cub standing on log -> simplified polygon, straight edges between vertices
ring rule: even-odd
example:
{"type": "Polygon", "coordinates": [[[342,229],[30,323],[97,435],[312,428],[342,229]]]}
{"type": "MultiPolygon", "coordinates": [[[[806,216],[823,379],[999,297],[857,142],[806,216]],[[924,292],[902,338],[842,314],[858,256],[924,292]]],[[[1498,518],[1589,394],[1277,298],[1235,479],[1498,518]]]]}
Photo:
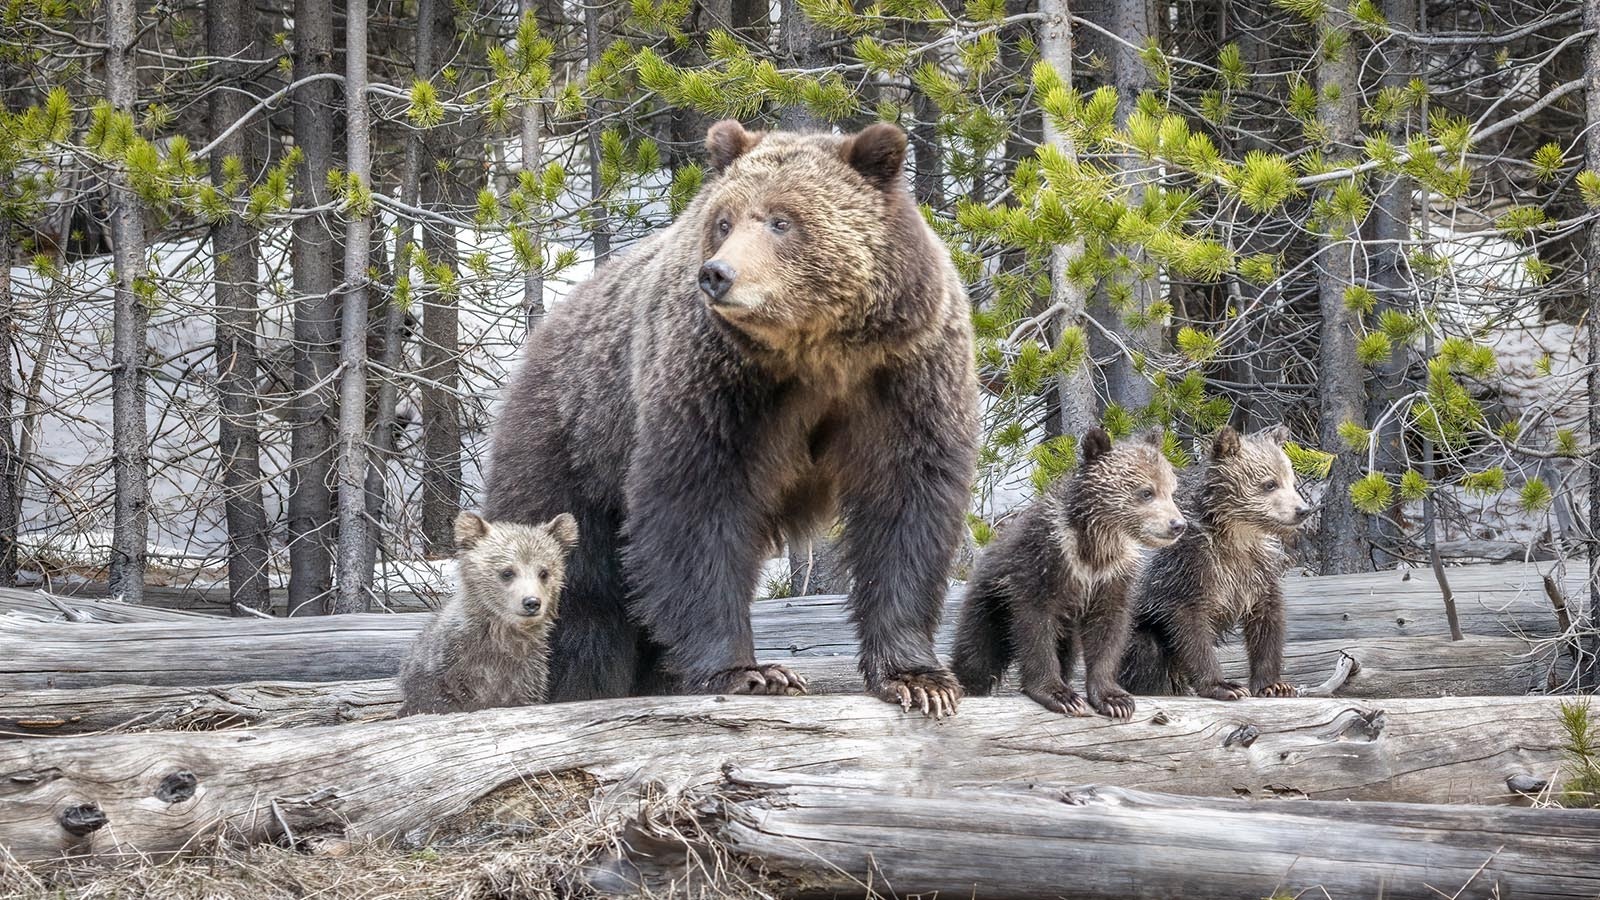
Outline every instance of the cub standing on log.
{"type": "Polygon", "coordinates": [[[577,527],[572,515],[562,514],[540,526],[485,521],[475,514],[462,512],[455,522],[459,584],[456,596],[438,612],[413,645],[401,669],[400,680],[404,698],[399,715],[452,712],[543,703],[546,698],[548,635],[559,609],[567,553],[578,541],[577,527]]]}
{"type": "Polygon", "coordinates": [[[1227,425],[1215,437],[1209,459],[1194,481],[1186,485],[1182,496],[1192,527],[1180,541],[1155,555],[1139,583],[1133,636],[1122,667],[1122,683],[1137,694],[1180,693],[1191,687],[1199,696],[1228,701],[1248,696],[1293,697],[1298,691],[1280,680],[1284,647],[1284,605],[1280,581],[1286,562],[1281,540],[1301,526],[1313,511],[1299,496],[1291,463],[1283,448],[1290,432],[1282,424],[1243,437],[1227,425]],[[1220,635],[1242,625],[1251,674],[1249,688],[1224,678],[1214,649],[1220,635]]]}
{"type": "Polygon", "coordinates": [[[1132,717],[1134,698],[1115,681],[1128,631],[1130,594],[1144,548],[1169,545],[1185,531],[1186,523],[1174,501],[1175,471],[1162,452],[1162,435],[1159,429],[1112,446],[1106,432],[1095,427],[1083,437],[1079,471],[1059,481],[1008,525],[984,552],[968,585],[955,642],[953,668],[968,694],[989,694],[1015,656],[1022,693],[1051,710],[1076,716],[1091,715],[1091,708],[1113,718],[1132,717]],[[1068,685],[1080,646],[1085,660],[1087,701],[1068,685]]]}
{"type": "Polygon", "coordinates": [[[936,715],[954,710],[960,687],[935,656],[933,641],[974,475],[978,427],[970,306],[947,251],[923,220],[903,184],[904,131],[881,123],[853,135],[748,132],[735,121],[721,121],[707,132],[711,180],[675,223],[601,268],[539,324],[499,415],[486,489],[492,519],[531,522],[571,509],[583,534],[570,562],[563,614],[553,634],[551,700],[617,697],[667,691],[798,694],[806,682],[785,666],[756,661],[750,614],[762,562],[778,544],[843,515],[843,549],[854,583],[849,602],[867,688],[885,700],[936,715]]]}

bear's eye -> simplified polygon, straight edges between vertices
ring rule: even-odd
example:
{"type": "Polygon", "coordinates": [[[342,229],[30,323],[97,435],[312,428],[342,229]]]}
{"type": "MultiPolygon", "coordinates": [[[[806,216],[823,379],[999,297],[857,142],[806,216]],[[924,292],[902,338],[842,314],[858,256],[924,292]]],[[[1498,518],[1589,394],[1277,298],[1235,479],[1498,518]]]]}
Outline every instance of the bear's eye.
{"type": "Polygon", "coordinates": [[[510,568],[505,568],[498,574],[502,581],[510,582],[515,578],[516,574],[515,570],[510,568]]]}
{"type": "Polygon", "coordinates": [[[770,227],[776,232],[781,234],[787,232],[791,227],[791,222],[783,218],[774,218],[770,223],[770,227]]]}
{"type": "Polygon", "coordinates": [[[1136,497],[1141,502],[1148,502],[1152,500],[1155,495],[1153,490],[1149,488],[1143,488],[1137,492],[1136,497]]]}
{"type": "Polygon", "coordinates": [[[1275,480],[1268,480],[1262,483],[1261,488],[1264,493],[1269,493],[1277,490],[1279,486],[1279,482],[1275,480]]]}
{"type": "Polygon", "coordinates": [[[549,570],[546,568],[541,568],[538,573],[538,577],[541,582],[547,581],[549,577],[549,570]]]}
{"type": "Polygon", "coordinates": [[[731,222],[725,218],[718,221],[717,228],[719,235],[726,236],[729,232],[731,228],[731,222]]]}

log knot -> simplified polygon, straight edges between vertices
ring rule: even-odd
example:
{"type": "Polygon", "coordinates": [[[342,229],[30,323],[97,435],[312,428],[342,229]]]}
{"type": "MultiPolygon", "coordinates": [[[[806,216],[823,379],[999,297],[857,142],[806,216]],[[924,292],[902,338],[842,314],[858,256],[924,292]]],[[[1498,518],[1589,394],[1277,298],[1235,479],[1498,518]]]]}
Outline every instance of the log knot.
{"type": "Polygon", "coordinates": [[[196,776],[191,771],[177,771],[167,775],[156,788],[154,795],[157,799],[169,804],[183,802],[193,797],[196,792],[198,781],[196,776]]]}
{"type": "Polygon", "coordinates": [[[1247,748],[1251,746],[1261,734],[1260,730],[1252,724],[1247,723],[1239,726],[1225,737],[1223,744],[1225,748],[1230,747],[1236,744],[1242,747],[1247,748]]]}
{"type": "Polygon", "coordinates": [[[69,833],[78,837],[86,836],[106,825],[108,821],[107,816],[95,802],[89,802],[70,807],[62,811],[58,818],[59,824],[69,833]]]}
{"type": "Polygon", "coordinates": [[[1381,736],[1386,724],[1385,714],[1380,708],[1369,710],[1347,710],[1349,716],[1335,734],[1337,738],[1367,741],[1375,741],[1381,736]]]}

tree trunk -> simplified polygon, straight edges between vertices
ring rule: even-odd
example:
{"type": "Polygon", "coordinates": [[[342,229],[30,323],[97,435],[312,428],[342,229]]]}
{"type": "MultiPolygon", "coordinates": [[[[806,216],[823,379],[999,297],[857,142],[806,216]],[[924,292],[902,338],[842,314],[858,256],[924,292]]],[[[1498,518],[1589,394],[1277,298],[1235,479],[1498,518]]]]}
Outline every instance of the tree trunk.
{"type": "MultiPolygon", "coordinates": [[[[542,210],[536,207],[527,224],[530,239],[535,249],[538,262],[524,275],[524,317],[527,334],[531,335],[545,314],[543,265],[545,251],[542,232],[542,210]]],[[[542,97],[524,103],[521,125],[521,161],[523,172],[537,174],[543,169],[542,120],[542,97]]],[[[519,11],[524,18],[536,16],[536,0],[519,0],[519,11]]]]}
{"type": "MultiPolygon", "coordinates": [[[[827,54],[822,45],[826,33],[804,14],[800,0],[778,0],[779,18],[777,26],[777,51],[779,66],[792,69],[815,69],[825,64],[827,54]]],[[[825,128],[828,123],[816,115],[802,103],[783,107],[778,110],[777,127],[784,130],[813,130],[825,128]]]]}
{"type": "Polygon", "coordinates": [[[1177,796],[1102,785],[1005,785],[964,791],[919,781],[913,786],[850,775],[733,770],[715,787],[697,794],[690,827],[676,810],[647,814],[623,845],[650,875],[644,883],[683,889],[716,869],[697,863],[735,863],[764,876],[779,896],[860,897],[871,884],[899,896],[1029,900],[1060,895],[1067,884],[1071,898],[1125,900],[1198,896],[1224,898],[1380,896],[1386,898],[1492,897],[1591,898],[1600,890],[1600,867],[1591,851],[1600,838],[1600,817],[1575,809],[1512,810],[1390,803],[1269,802],[1177,796]]]}
{"type": "MultiPolygon", "coordinates": [[[[587,107],[588,121],[586,127],[589,172],[591,231],[595,265],[598,265],[608,258],[611,251],[611,227],[604,203],[605,190],[602,178],[602,115],[597,99],[590,97],[587,107]]],[[[601,17],[603,10],[600,2],[584,4],[584,27],[587,70],[592,72],[597,68],[602,51],[601,38],[601,17]]]]}
{"type": "MultiPolygon", "coordinates": [[[[11,274],[14,253],[12,223],[0,218],[0,587],[15,586],[18,567],[18,547],[21,500],[18,481],[20,466],[15,437],[15,351],[12,338],[17,326],[11,274]]],[[[10,188],[10,173],[0,173],[0,197],[8,196],[10,188]]]]}
{"type": "MultiPolygon", "coordinates": [[[[148,441],[146,415],[146,335],[149,310],[141,294],[146,266],[146,239],[141,202],[129,184],[125,168],[115,163],[110,174],[115,276],[113,287],[114,308],[112,346],[114,521],[109,576],[111,590],[130,603],[142,603],[148,541],[148,441]]],[[[113,108],[137,122],[138,75],[137,71],[138,15],[135,0],[107,0],[106,75],[108,100],[113,108]]]]}
{"type": "Polygon", "coordinates": [[[824,594],[846,594],[850,588],[850,572],[841,546],[831,533],[820,533],[807,540],[791,542],[788,548],[791,596],[824,594]]]}
{"type": "Polygon", "coordinates": [[[935,724],[868,696],[800,699],[725,696],[647,698],[560,704],[334,727],[250,732],[246,741],[230,733],[167,733],[0,742],[0,844],[22,862],[68,854],[180,852],[219,832],[243,844],[305,836],[401,835],[458,812],[486,793],[540,771],[585,773],[602,784],[645,777],[669,792],[714,780],[725,765],[760,765],[801,774],[811,768],[838,772],[842,751],[862,777],[952,789],[1063,782],[1063,760],[1071,760],[1070,780],[1186,794],[1415,802],[1521,803],[1507,781],[1530,786],[1556,778],[1562,760],[1558,698],[1457,699],[1385,702],[1381,709],[1338,700],[1163,700],[1127,724],[1069,718],[1011,699],[970,699],[953,719],[935,724]]]}
{"type": "MultiPolygon", "coordinates": [[[[1318,375],[1320,438],[1323,449],[1338,452],[1325,486],[1316,543],[1323,575],[1372,570],[1366,518],[1355,509],[1350,497],[1350,486],[1361,477],[1366,455],[1346,450],[1337,430],[1343,422],[1366,426],[1366,397],[1363,371],[1356,354],[1357,331],[1353,313],[1345,306],[1344,294],[1352,279],[1352,246],[1350,234],[1332,234],[1324,239],[1317,261],[1321,321],[1318,375]]],[[[1318,54],[1319,115],[1329,135],[1331,155],[1347,153],[1356,148],[1360,93],[1356,78],[1357,54],[1353,36],[1348,35],[1343,50],[1336,54],[1318,54]]]]}
{"type": "MultiPolygon", "coordinates": [[[[288,527],[290,562],[289,614],[322,614],[330,609],[332,583],[334,389],[332,381],[338,360],[337,248],[328,211],[317,211],[295,220],[292,247],[294,310],[294,426],[292,432],[288,527]]],[[[330,79],[303,86],[294,93],[294,136],[303,158],[295,183],[295,206],[306,210],[332,202],[327,185],[328,172],[334,169],[335,111],[341,103],[338,89],[330,79]]],[[[333,72],[333,0],[294,0],[294,78],[333,72]]]]}
{"type": "MultiPolygon", "coordinates": [[[[1164,323],[1158,320],[1129,325],[1129,316],[1142,316],[1160,297],[1159,281],[1153,270],[1154,265],[1143,251],[1134,247],[1109,248],[1109,252],[1125,253],[1135,269],[1128,275],[1129,296],[1125,307],[1117,307],[1104,284],[1096,291],[1094,317],[1111,334],[1107,335],[1094,328],[1089,336],[1095,357],[1111,360],[1103,370],[1108,400],[1136,413],[1148,405],[1153,397],[1152,383],[1135,368],[1133,354],[1147,355],[1160,349],[1164,323]],[[1141,270],[1151,266],[1150,277],[1144,277],[1141,270]]],[[[1111,0],[1109,30],[1128,43],[1107,42],[1112,64],[1112,83],[1119,93],[1115,124],[1125,128],[1128,117],[1136,110],[1139,94],[1152,86],[1151,76],[1139,53],[1158,33],[1155,4],[1149,0],[1111,0]]],[[[1142,204],[1146,191],[1140,171],[1146,165],[1134,155],[1116,157],[1116,176],[1130,208],[1142,204]]]]}
{"type": "MultiPolygon", "coordinates": [[[[255,229],[233,214],[212,229],[218,384],[219,454],[227,533],[229,598],[233,607],[270,611],[268,523],[265,509],[260,453],[258,378],[258,238],[255,229]]],[[[217,60],[217,74],[229,84],[209,93],[210,132],[214,138],[244,117],[252,106],[245,91],[248,67],[236,59],[251,57],[254,44],[254,5],[244,0],[213,0],[205,7],[208,53],[217,60]]],[[[221,141],[211,152],[211,177],[218,186],[225,182],[224,160],[235,158],[244,172],[255,173],[259,129],[244,126],[221,141]]]]}
{"type": "MultiPolygon", "coordinates": [[[[1591,221],[1588,227],[1586,297],[1588,428],[1591,447],[1600,446],[1600,221],[1591,221]]],[[[1586,105],[1585,159],[1588,170],[1600,172],[1600,0],[1583,0],[1583,27],[1591,32],[1585,55],[1586,105]]],[[[1589,609],[1592,623],[1600,623],[1600,472],[1591,453],[1588,469],[1589,536],[1587,544],[1589,609]]],[[[1600,633],[1591,637],[1588,658],[1591,662],[1586,686],[1592,691],[1600,684],[1600,633]]]]}
{"type": "MultiPolygon", "coordinates": [[[[423,532],[429,554],[443,556],[454,550],[453,523],[462,506],[462,435],[460,402],[458,394],[460,364],[458,295],[454,278],[449,286],[426,292],[422,315],[420,410],[423,431],[422,506],[423,532]]],[[[447,149],[426,155],[423,176],[424,205],[450,216],[470,207],[476,194],[457,166],[465,135],[461,128],[437,128],[431,140],[447,149]]],[[[432,15],[423,22],[433,34],[429,43],[418,47],[419,60],[424,56],[436,79],[457,38],[452,4],[434,1],[428,4],[432,15]]],[[[455,274],[458,266],[458,236],[454,226],[439,221],[424,225],[423,246],[432,264],[455,274]]]]}
{"type": "MultiPolygon", "coordinates": [[[[1059,341],[1069,329],[1083,327],[1087,299],[1085,290],[1068,278],[1069,266],[1085,253],[1082,238],[1074,238],[1070,243],[1058,245],[1052,250],[1050,266],[1051,278],[1052,338],[1059,341]]],[[[1078,436],[1100,420],[1090,365],[1085,364],[1076,370],[1060,374],[1055,381],[1059,401],[1059,434],[1078,436]]],[[[1073,84],[1073,33],[1068,0],[1040,0],[1040,55],[1042,61],[1052,66],[1065,84],[1073,84]]],[[[1058,149],[1067,160],[1077,161],[1077,152],[1072,137],[1045,115],[1043,140],[1058,149]]]]}

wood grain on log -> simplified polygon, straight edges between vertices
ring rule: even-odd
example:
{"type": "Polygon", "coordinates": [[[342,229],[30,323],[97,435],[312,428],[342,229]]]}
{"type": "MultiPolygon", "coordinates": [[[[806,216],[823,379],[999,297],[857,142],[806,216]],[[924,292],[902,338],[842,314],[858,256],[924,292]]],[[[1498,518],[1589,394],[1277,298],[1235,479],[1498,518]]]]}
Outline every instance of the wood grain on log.
{"type": "Polygon", "coordinates": [[[603,784],[648,779],[673,791],[714,781],[725,763],[812,772],[857,771],[908,784],[959,787],[1095,782],[1193,795],[1487,803],[1517,802],[1506,780],[1527,784],[1558,778],[1562,739],[1556,698],[1389,700],[1377,704],[1339,700],[1249,700],[1231,703],[1172,697],[1143,704],[1132,722],[1066,718],[1014,699],[969,700],[950,721],[928,721],[868,697],[682,697],[588,702],[323,728],[144,734],[0,742],[0,847],[23,861],[72,853],[177,852],[215,834],[251,842],[314,834],[386,835],[411,832],[451,816],[500,786],[546,774],[584,772],[603,784]]]}
{"type": "MultiPolygon", "coordinates": [[[[205,730],[245,726],[302,726],[372,720],[393,716],[401,697],[392,678],[345,682],[266,681],[217,686],[123,684],[73,689],[0,689],[0,736],[59,736],[109,731],[166,729],[205,730]]],[[[1439,637],[1377,639],[1363,642],[1328,641],[1291,643],[1286,650],[1285,678],[1291,683],[1310,687],[1332,675],[1342,655],[1352,656],[1361,668],[1336,691],[1336,696],[1361,698],[1522,695],[1542,685],[1551,652],[1530,659],[1525,642],[1515,638],[1470,637],[1458,644],[1439,637]]],[[[863,688],[853,655],[800,657],[797,664],[816,694],[856,694],[863,688]]],[[[1248,673],[1241,649],[1233,645],[1223,655],[1225,671],[1242,679],[1248,673]]],[[[367,648],[374,668],[394,667],[396,656],[378,657],[378,648],[367,648]]],[[[317,654],[333,652],[314,640],[307,646],[317,654]]],[[[1009,679],[1001,695],[1014,696],[1015,678],[1009,679]]],[[[220,665],[211,677],[227,679],[232,673],[220,665]]],[[[19,676],[0,673],[0,684],[19,676]]]]}
{"type": "MultiPolygon", "coordinates": [[[[1115,899],[1198,897],[1255,900],[1266,897],[1503,898],[1592,898],[1600,894],[1600,815],[1578,810],[1517,810],[1386,803],[1270,802],[1196,798],[1100,786],[965,790],[933,786],[916,790],[853,777],[735,770],[695,808],[695,834],[735,860],[776,880],[786,896],[860,897],[870,883],[879,897],[930,896],[1001,900],[1064,896],[1115,899]]],[[[632,845],[669,850],[675,830],[652,830],[648,818],[639,829],[647,838],[632,845]]],[[[673,854],[657,852],[639,862],[641,872],[671,864],[673,854]]],[[[680,843],[679,861],[697,849],[680,843]]]]}

